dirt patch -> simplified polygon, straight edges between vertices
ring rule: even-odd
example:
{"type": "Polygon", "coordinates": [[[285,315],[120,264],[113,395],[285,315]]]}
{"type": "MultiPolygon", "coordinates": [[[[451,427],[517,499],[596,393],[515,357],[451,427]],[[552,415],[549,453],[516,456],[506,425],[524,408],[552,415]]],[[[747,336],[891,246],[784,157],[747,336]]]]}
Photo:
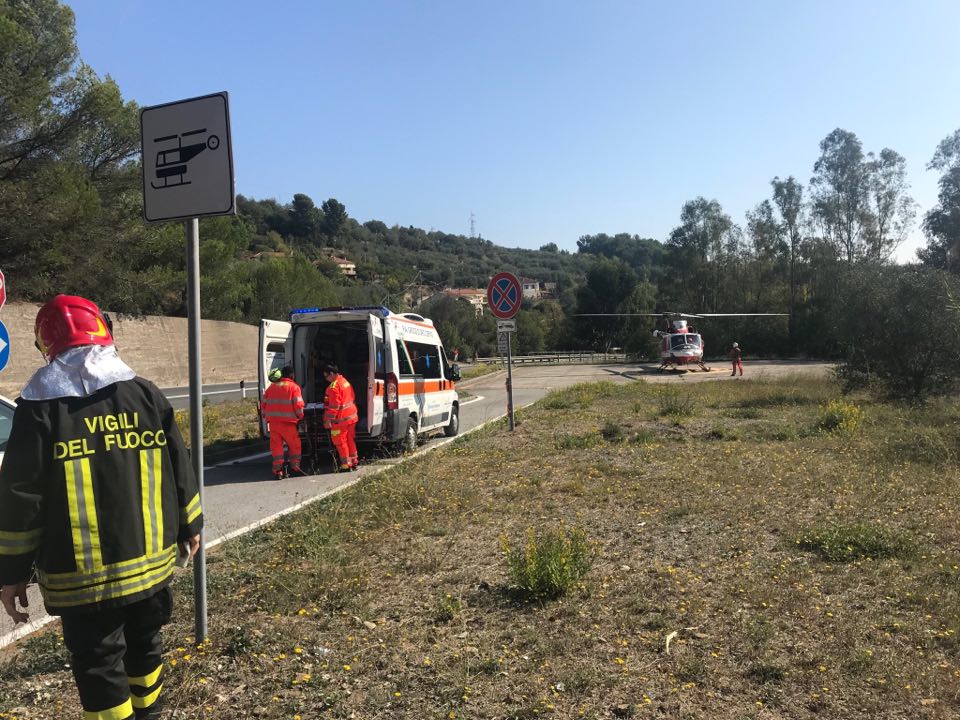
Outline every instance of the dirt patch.
{"type": "MultiPolygon", "coordinates": [[[[644,384],[576,386],[547,397],[535,410],[520,411],[515,433],[497,423],[220,548],[209,559],[211,641],[196,647],[191,634],[189,574],[178,576],[178,613],[167,635],[169,672],[165,689],[169,718],[696,718],[952,718],[960,714],[958,470],[955,465],[936,468],[901,450],[906,432],[922,434],[930,448],[955,436],[960,414],[956,402],[909,408],[847,397],[864,412],[857,432],[841,435],[818,430],[821,411],[839,392],[830,382],[796,377],[764,382],[702,383],[682,390],[691,393],[682,413],[664,414],[663,387],[644,384]],[[520,603],[511,589],[503,539],[518,547],[528,532],[564,527],[583,531],[595,554],[589,572],[556,600],[520,603]]],[[[2,672],[0,706],[26,718],[60,718],[78,711],[67,673],[24,647],[2,672]]]]}

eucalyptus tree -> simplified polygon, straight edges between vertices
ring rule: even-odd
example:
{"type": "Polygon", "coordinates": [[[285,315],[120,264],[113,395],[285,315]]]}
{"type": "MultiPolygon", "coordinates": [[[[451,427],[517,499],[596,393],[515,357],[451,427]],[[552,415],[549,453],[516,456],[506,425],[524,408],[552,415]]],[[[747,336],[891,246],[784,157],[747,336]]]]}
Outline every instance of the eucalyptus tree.
{"type": "Polygon", "coordinates": [[[960,272],[960,128],[939,144],[934,155],[926,168],[941,171],[937,205],[927,212],[922,226],[928,239],[927,246],[918,251],[918,256],[925,265],[960,272]]]}
{"type": "Polygon", "coordinates": [[[871,153],[867,162],[869,203],[873,221],[872,228],[867,237],[866,255],[868,259],[877,262],[886,261],[905,239],[913,223],[916,213],[916,203],[908,193],[909,185],[906,176],[906,161],[904,157],[889,148],[883,148],[875,158],[871,153]]]}
{"type": "Polygon", "coordinates": [[[812,192],[812,207],[815,218],[819,221],[823,236],[834,243],[849,264],[865,256],[867,239],[874,221],[870,205],[871,172],[860,141],[854,133],[837,128],[820,142],[821,154],[814,166],[814,174],[811,180],[812,192]]]}

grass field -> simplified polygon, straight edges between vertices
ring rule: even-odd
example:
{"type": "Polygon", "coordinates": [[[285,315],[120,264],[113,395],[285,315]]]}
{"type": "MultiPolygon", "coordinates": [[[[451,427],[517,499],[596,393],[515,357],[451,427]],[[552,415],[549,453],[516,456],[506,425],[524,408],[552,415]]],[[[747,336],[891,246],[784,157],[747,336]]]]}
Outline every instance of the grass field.
{"type": "MultiPolygon", "coordinates": [[[[914,408],[842,396],[831,382],[788,377],[782,381],[701,383],[685,387],[644,384],[575,386],[520,412],[515,433],[495,423],[433,453],[377,475],[321,503],[216,550],[209,559],[211,641],[194,646],[188,572],[177,576],[178,611],[167,635],[169,670],[165,688],[169,718],[710,718],[954,718],[960,716],[960,530],[958,523],[960,408],[951,400],[914,408]]],[[[78,717],[75,695],[56,633],[31,639],[1,671],[0,706],[10,718],[78,717]]]]}

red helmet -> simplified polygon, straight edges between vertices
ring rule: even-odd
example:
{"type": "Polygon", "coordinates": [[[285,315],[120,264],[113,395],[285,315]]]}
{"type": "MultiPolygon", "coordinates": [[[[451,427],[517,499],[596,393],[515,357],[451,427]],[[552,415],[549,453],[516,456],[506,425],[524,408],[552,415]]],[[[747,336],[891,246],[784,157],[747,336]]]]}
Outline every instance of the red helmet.
{"type": "Polygon", "coordinates": [[[95,303],[81,297],[60,294],[46,303],[38,312],[35,325],[36,343],[48,362],[69,348],[87,345],[99,345],[108,346],[114,344],[108,322],[95,303]]]}

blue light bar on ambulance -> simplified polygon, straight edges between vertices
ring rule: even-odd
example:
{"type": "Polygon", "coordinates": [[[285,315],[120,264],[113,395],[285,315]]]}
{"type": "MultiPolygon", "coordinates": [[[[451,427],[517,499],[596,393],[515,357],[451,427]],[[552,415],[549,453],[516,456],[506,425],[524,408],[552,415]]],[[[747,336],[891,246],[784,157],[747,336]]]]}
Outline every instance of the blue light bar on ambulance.
{"type": "Polygon", "coordinates": [[[328,307],[322,308],[316,307],[291,309],[290,316],[329,311],[374,311],[385,317],[390,314],[389,309],[383,306],[359,306],[347,307],[338,306],[334,307],[328,307]]]}

